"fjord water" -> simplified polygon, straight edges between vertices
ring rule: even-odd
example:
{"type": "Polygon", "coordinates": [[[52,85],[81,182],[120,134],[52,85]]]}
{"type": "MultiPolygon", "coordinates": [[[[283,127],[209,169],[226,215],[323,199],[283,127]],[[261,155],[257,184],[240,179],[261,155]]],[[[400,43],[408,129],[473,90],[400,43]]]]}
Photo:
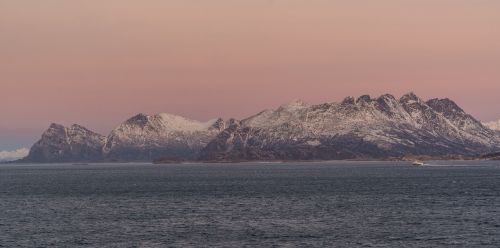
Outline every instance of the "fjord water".
{"type": "Polygon", "coordinates": [[[226,247],[298,246],[373,247],[500,247],[500,162],[469,162],[434,162],[431,166],[415,167],[403,162],[342,162],[286,163],[200,164],[164,165],[139,164],[43,165],[0,165],[0,247],[163,247],[167,246],[226,247]]]}

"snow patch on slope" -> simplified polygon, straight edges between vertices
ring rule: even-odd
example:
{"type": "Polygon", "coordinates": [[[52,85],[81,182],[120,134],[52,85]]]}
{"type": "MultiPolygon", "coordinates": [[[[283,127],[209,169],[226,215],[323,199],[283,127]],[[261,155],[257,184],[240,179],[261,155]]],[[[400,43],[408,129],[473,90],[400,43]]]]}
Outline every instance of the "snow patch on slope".
{"type": "Polygon", "coordinates": [[[162,122],[165,129],[171,131],[179,131],[190,132],[201,131],[209,129],[218,119],[214,119],[206,122],[202,122],[194,120],[189,119],[184,117],[170,114],[166,113],[162,113],[152,117],[159,117],[162,122]]]}

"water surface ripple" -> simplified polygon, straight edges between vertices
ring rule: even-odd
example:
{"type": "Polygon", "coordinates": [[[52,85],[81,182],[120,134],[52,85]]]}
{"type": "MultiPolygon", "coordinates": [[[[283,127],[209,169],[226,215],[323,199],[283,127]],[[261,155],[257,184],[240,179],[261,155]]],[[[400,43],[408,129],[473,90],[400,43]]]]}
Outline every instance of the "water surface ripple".
{"type": "Polygon", "coordinates": [[[158,165],[142,164],[40,165],[0,165],[0,247],[270,247],[274,246],[307,247],[500,247],[500,162],[437,162],[432,166],[416,168],[402,162],[323,162],[319,163],[299,163],[267,164],[263,163],[158,165]]]}

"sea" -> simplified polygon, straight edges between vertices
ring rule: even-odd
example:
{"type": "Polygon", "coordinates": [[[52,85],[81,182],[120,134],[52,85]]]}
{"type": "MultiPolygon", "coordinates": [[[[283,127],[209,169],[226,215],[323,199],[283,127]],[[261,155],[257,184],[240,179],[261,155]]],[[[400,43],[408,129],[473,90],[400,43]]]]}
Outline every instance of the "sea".
{"type": "Polygon", "coordinates": [[[334,161],[324,162],[209,164],[204,163],[159,165],[130,163],[120,164],[0,164],[0,247],[500,247],[500,161],[429,161],[426,166],[416,167],[407,162],[379,162],[334,161]]]}

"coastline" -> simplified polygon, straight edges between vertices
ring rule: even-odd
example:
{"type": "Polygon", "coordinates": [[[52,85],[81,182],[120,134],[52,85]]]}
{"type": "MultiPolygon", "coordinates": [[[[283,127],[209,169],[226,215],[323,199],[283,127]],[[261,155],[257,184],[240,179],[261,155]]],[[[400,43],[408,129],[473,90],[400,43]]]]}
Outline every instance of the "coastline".
{"type": "Polygon", "coordinates": [[[74,165],[105,164],[130,164],[134,163],[141,164],[164,165],[169,164],[232,164],[255,163],[272,163],[276,164],[293,163],[310,163],[333,162],[339,162],[343,161],[350,162],[401,162],[424,161],[493,161],[500,160],[500,157],[490,157],[483,155],[475,157],[457,156],[434,156],[420,155],[418,156],[414,156],[392,157],[376,159],[377,158],[342,159],[334,160],[321,160],[317,159],[313,160],[239,160],[179,160],[178,161],[172,160],[141,161],[65,161],[43,162],[39,162],[33,161],[29,162],[25,161],[6,161],[0,162],[1,165],[45,164],[70,164],[74,165]]]}

